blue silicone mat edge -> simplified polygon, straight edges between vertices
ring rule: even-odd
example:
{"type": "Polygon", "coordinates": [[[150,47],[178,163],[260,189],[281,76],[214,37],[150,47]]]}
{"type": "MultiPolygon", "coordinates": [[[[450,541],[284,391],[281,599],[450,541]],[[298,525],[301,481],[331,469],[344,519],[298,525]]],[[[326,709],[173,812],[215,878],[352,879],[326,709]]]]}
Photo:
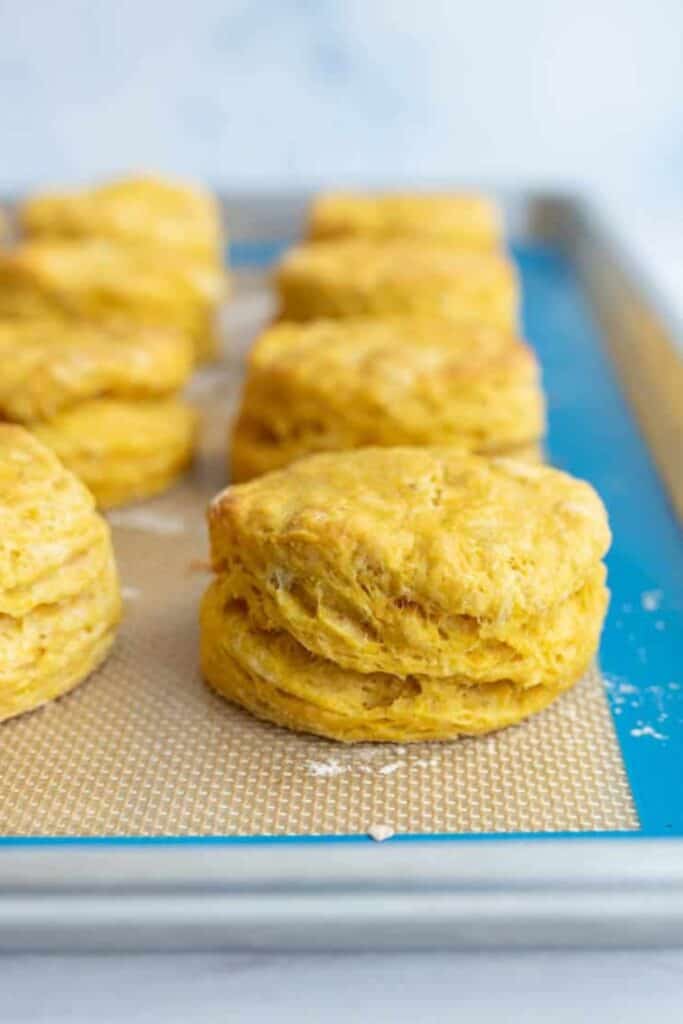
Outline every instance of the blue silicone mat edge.
{"type": "MultiPolygon", "coordinates": [[[[615,727],[640,824],[639,831],[401,835],[395,841],[436,840],[483,841],[572,838],[577,841],[600,838],[631,840],[642,838],[683,837],[683,801],[678,798],[677,785],[683,778],[683,547],[680,527],[636,421],[621,391],[598,328],[575,271],[558,249],[533,243],[512,247],[523,281],[525,335],[539,354],[549,399],[549,457],[554,464],[590,481],[600,492],[608,508],[615,539],[608,560],[612,600],[602,640],[600,659],[615,727]]],[[[0,845],[148,845],[373,842],[364,835],[343,836],[49,837],[0,837],[0,845]]],[[[230,261],[237,268],[260,268],[273,262],[287,243],[265,241],[233,244],[230,261]]]]}

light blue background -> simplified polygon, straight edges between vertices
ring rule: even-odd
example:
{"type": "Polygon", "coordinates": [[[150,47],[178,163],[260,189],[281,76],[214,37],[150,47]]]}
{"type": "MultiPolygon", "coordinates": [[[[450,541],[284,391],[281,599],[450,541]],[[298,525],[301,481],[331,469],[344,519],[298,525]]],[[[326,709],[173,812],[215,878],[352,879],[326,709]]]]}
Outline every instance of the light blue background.
{"type": "Polygon", "coordinates": [[[683,2],[679,0],[440,0],[183,0],[0,0],[0,189],[92,177],[133,166],[175,171],[225,185],[264,187],[340,181],[462,180],[584,185],[607,197],[649,194],[678,202],[683,190],[683,2]]]}

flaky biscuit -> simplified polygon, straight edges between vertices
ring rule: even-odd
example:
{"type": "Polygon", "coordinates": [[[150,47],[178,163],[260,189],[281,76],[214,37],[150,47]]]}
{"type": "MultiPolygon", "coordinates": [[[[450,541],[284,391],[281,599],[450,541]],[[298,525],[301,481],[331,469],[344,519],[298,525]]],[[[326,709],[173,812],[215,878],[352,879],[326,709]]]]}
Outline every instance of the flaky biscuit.
{"type": "Polygon", "coordinates": [[[31,428],[39,439],[55,451],[63,463],[81,479],[93,493],[100,507],[108,507],[150,496],[168,488],[191,461],[196,437],[197,417],[192,407],[178,398],[167,398],[132,401],[104,398],[81,403],[31,428]]]}
{"type": "Polygon", "coordinates": [[[201,263],[186,263],[165,252],[150,253],[139,247],[122,245],[96,239],[80,241],[29,241],[0,254],[0,318],[59,319],[67,323],[77,320],[91,321],[120,329],[132,324],[176,329],[187,334],[194,344],[197,359],[214,355],[218,342],[217,309],[225,294],[224,276],[220,268],[201,263]]]}
{"type": "Polygon", "coordinates": [[[0,720],[33,708],[68,691],[87,676],[102,661],[111,646],[122,610],[108,526],[95,512],[92,494],[60,464],[55,455],[21,427],[0,423],[0,720]]]}
{"type": "Polygon", "coordinates": [[[212,196],[197,186],[151,176],[135,176],[119,179],[96,187],[64,192],[46,192],[29,197],[19,207],[20,226],[28,236],[74,239],[94,237],[176,251],[186,257],[221,261],[225,241],[218,204],[212,196]]]}
{"type": "Polygon", "coordinates": [[[180,332],[131,326],[124,331],[112,331],[93,324],[65,323],[60,320],[29,319],[0,321],[0,416],[11,421],[27,423],[47,419],[80,402],[103,396],[133,399],[143,399],[171,393],[181,388],[190,374],[193,363],[193,350],[189,339],[180,332]]]}
{"type": "Polygon", "coordinates": [[[311,206],[308,228],[308,237],[313,240],[354,237],[378,240],[405,238],[449,244],[467,248],[492,249],[500,245],[502,238],[502,219],[497,206],[492,200],[482,195],[462,193],[381,193],[331,192],[317,196],[311,206]]]}
{"type": "Polygon", "coordinates": [[[76,594],[57,603],[40,604],[21,618],[0,615],[0,721],[39,706],[67,692],[87,677],[104,660],[112,645],[121,612],[121,603],[116,572],[110,547],[107,560],[97,578],[76,594]]]}
{"type": "Polygon", "coordinates": [[[501,454],[536,445],[545,431],[544,401],[534,352],[509,331],[472,322],[457,322],[437,316],[421,317],[361,318],[280,324],[266,331],[250,352],[246,384],[232,437],[232,479],[239,481],[285,465],[308,453],[371,446],[454,444],[465,450],[501,454]]]}
{"type": "MultiPolygon", "coordinates": [[[[96,548],[106,532],[106,524],[95,514],[93,497],[81,481],[66,471],[52,451],[19,426],[0,424],[0,614],[19,614],[33,606],[25,597],[34,588],[41,588],[45,581],[65,579],[62,570],[96,548]]],[[[71,584],[65,581],[65,590],[52,590],[49,599],[55,601],[74,592],[71,584]]]]}
{"type": "Polygon", "coordinates": [[[280,318],[292,320],[308,320],[316,318],[418,314],[447,316],[459,319],[475,319],[509,329],[516,327],[519,300],[517,278],[514,267],[502,254],[474,252],[401,239],[380,243],[358,240],[345,240],[305,244],[290,249],[277,268],[275,279],[280,302],[280,318]]]}
{"type": "Polygon", "coordinates": [[[227,490],[213,502],[209,517],[214,570],[226,584],[226,596],[246,601],[252,621],[261,628],[289,633],[308,650],[352,670],[402,675],[416,672],[491,678],[487,651],[503,643],[511,664],[538,616],[555,615],[565,602],[575,600],[596,570],[611,540],[604,507],[590,486],[554,469],[501,459],[489,460],[438,448],[377,448],[307,457],[282,470],[227,490]]]}
{"type": "Polygon", "coordinates": [[[516,723],[542,709],[577,681],[586,668],[595,647],[587,650],[585,661],[576,661],[571,670],[549,683],[520,688],[503,676],[489,684],[478,684],[462,676],[438,677],[423,675],[400,676],[351,671],[311,653],[285,633],[260,630],[252,624],[242,602],[226,602],[215,584],[205,594],[201,616],[201,665],[206,680],[216,691],[259,717],[291,729],[313,733],[344,742],[445,740],[459,736],[487,733],[516,723]]]}
{"type": "Polygon", "coordinates": [[[517,722],[545,706],[580,679],[596,652],[608,599],[602,558],[610,539],[605,510],[591,487],[555,470],[502,459],[483,459],[446,448],[373,448],[304,458],[287,469],[227,490],[213,502],[209,514],[214,580],[204,596],[201,612],[201,665],[206,680],[215,690],[268,721],[347,742],[363,740],[419,741],[485,733],[517,722]]]}

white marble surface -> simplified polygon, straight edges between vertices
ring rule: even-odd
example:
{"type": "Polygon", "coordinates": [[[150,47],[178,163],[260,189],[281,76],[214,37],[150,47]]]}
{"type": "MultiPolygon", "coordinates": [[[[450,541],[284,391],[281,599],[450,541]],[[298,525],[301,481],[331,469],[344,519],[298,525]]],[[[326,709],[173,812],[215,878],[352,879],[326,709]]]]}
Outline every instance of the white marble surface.
{"type": "Polygon", "coordinates": [[[365,1021],[380,1024],[435,1024],[442,1021],[463,1024],[582,1024],[589,1021],[611,1024],[680,1021],[683,1002],[683,952],[652,951],[620,953],[419,954],[343,956],[337,955],[237,955],[80,958],[0,958],[0,1019],[3,1023],[96,1024],[175,1024],[232,1022],[338,1024],[365,1021]]]}
{"type": "Polygon", "coordinates": [[[0,189],[88,177],[135,165],[178,171],[228,185],[292,186],[326,181],[419,180],[428,179],[579,184],[605,195],[682,197],[681,125],[683,6],[679,0],[516,0],[511,4],[493,0],[307,0],[144,0],[143,4],[108,0],[23,0],[0,3],[0,189]]]}

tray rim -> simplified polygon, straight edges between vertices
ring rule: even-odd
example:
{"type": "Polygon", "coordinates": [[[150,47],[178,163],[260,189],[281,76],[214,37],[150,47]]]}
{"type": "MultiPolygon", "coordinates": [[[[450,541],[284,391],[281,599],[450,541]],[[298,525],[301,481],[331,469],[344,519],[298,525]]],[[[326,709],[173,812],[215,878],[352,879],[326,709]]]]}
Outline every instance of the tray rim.
{"type": "MultiPolygon", "coordinates": [[[[210,947],[302,948],[296,929],[308,927],[317,937],[322,914],[336,924],[315,939],[331,948],[359,948],[367,943],[397,948],[431,945],[437,931],[440,945],[515,944],[606,944],[683,942],[683,839],[624,832],[403,836],[380,846],[364,836],[284,837],[0,837],[0,949],[96,948],[203,948],[202,927],[213,922],[205,933],[210,947]],[[504,909],[499,900],[512,895],[524,896],[504,909]],[[386,931],[409,926],[410,939],[386,931]],[[182,935],[168,935],[171,921],[182,935]],[[489,934],[477,926],[488,920],[489,934]]],[[[660,329],[660,348],[680,364],[673,342],[680,325],[595,208],[577,195],[519,190],[501,194],[515,235],[525,223],[536,239],[547,239],[565,248],[588,288],[585,246],[608,253],[617,273],[655,316],[660,329]]],[[[628,396],[670,494],[683,512],[683,483],[671,479],[671,459],[658,454],[662,435],[645,422],[632,393],[628,396]]],[[[273,203],[305,208],[312,192],[224,194],[225,206],[273,203]]],[[[617,372],[624,366],[624,350],[610,353],[617,372]]],[[[660,386],[651,365],[650,400],[660,386]]],[[[656,401],[657,412],[669,411],[669,403],[656,401]]]]}

